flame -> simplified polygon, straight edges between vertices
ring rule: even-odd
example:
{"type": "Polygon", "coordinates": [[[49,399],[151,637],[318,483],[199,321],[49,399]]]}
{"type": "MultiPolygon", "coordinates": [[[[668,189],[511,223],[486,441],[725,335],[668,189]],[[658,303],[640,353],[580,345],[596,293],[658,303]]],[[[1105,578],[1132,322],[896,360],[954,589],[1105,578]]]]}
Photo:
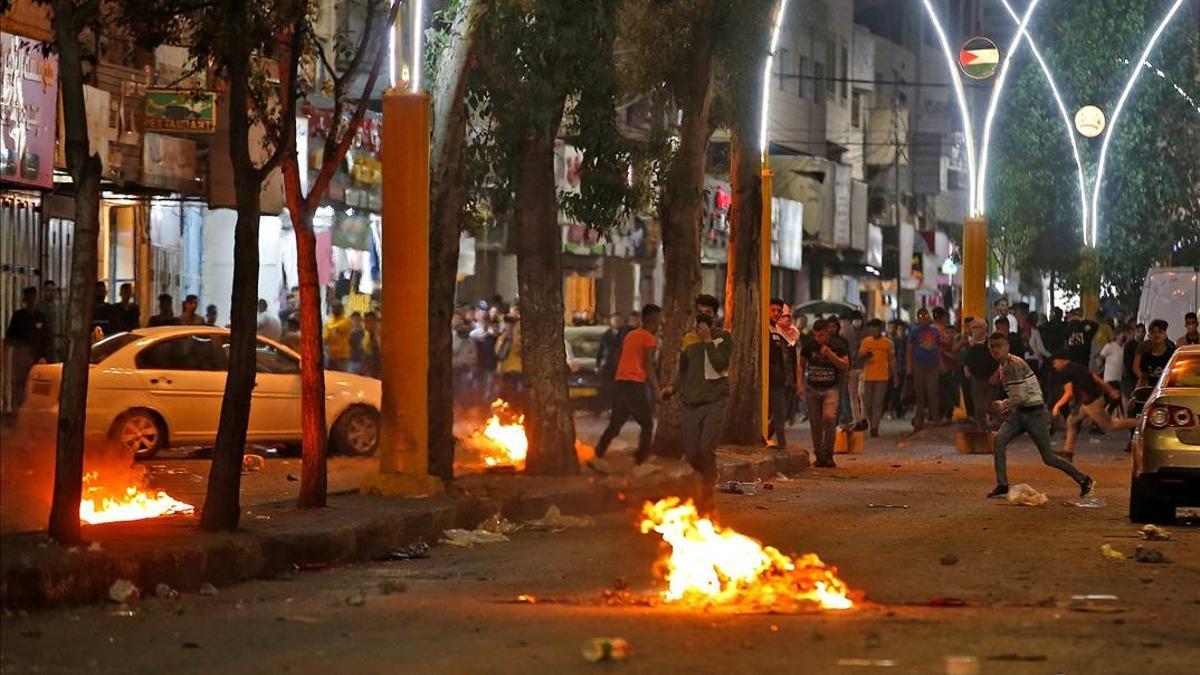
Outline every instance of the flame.
{"type": "Polygon", "coordinates": [[[824,609],[847,609],[853,606],[847,586],[836,575],[836,569],[825,565],[816,554],[806,554],[797,558],[792,558],[747,536],[700,516],[691,500],[683,502],[675,496],[644,505],[641,533],[657,532],[672,549],[661,563],[668,589],[662,592],[663,600],[699,607],[742,605],[775,609],[812,604],[824,609]]]}
{"type": "Polygon", "coordinates": [[[515,413],[503,399],[498,399],[491,404],[492,414],[482,432],[485,437],[492,440],[498,447],[498,452],[483,458],[488,467],[506,464],[520,465],[524,463],[528,449],[528,442],[523,424],[525,415],[515,413]],[[502,415],[506,421],[501,421],[502,415]]]}
{"type": "Polygon", "coordinates": [[[176,500],[163,491],[152,493],[143,490],[137,486],[128,486],[124,488],[110,488],[94,484],[99,478],[99,472],[93,471],[85,474],[83,478],[84,492],[80,505],[80,520],[89,524],[95,524],[139,520],[159,517],[174,514],[193,514],[195,509],[192,505],[176,500]]]}

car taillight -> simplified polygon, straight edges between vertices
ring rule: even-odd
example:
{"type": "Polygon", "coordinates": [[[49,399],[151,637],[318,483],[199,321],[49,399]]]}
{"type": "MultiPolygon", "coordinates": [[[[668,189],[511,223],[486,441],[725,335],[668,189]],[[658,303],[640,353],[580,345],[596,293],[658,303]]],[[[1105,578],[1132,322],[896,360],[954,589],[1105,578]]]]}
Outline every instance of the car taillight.
{"type": "Polygon", "coordinates": [[[1152,427],[1158,429],[1177,427],[1190,427],[1195,425],[1196,417],[1190,409],[1186,407],[1164,404],[1156,404],[1147,412],[1147,424],[1152,427]]]}

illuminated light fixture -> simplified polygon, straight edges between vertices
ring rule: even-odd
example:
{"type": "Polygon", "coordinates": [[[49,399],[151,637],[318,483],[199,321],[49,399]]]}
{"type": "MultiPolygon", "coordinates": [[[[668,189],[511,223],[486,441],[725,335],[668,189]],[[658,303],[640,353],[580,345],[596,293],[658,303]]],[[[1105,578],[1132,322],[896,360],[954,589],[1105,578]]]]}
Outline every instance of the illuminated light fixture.
{"type": "MultiPolygon", "coordinates": [[[[1086,176],[1073,129],[1072,117],[1068,111],[1053,75],[1032,37],[1025,30],[1020,30],[1017,34],[1023,34],[1033,55],[1044,75],[1063,121],[1066,135],[1069,142],[1077,169],[1077,176],[1080,204],[1081,231],[1086,244],[1089,234],[1088,225],[1089,210],[1087,203],[1087,193],[1086,176]]],[[[1000,0],[1014,22],[1020,24],[1020,18],[1008,0],[1000,0]]],[[[986,188],[981,180],[979,192],[982,212],[986,188]]]]}
{"type": "Polygon", "coordinates": [[[410,0],[412,7],[411,25],[412,55],[410,63],[410,92],[415,93],[420,91],[420,86],[422,69],[423,25],[424,4],[423,0],[410,0]]]}
{"type": "Polygon", "coordinates": [[[1082,135],[1088,138],[1094,138],[1098,136],[1103,132],[1106,125],[1106,120],[1103,111],[1095,105],[1085,105],[1076,112],[1074,120],[1076,130],[1082,135]]]}
{"type": "Polygon", "coordinates": [[[389,73],[389,87],[395,88],[397,81],[397,34],[398,26],[394,23],[389,27],[388,34],[388,51],[389,73]]]}
{"type": "Polygon", "coordinates": [[[785,19],[789,0],[780,0],[775,12],[771,30],[769,50],[764,64],[761,108],[760,131],[760,155],[761,163],[765,166],[767,162],[768,152],[768,125],[771,71],[773,66],[773,62],[777,49],[782,27],[785,19]]]}
{"type": "Polygon", "coordinates": [[[1146,62],[1150,53],[1185,0],[1174,0],[1170,9],[1160,22],[1136,62],[1119,99],[1112,111],[1110,122],[1104,134],[1093,190],[1091,208],[1091,245],[1095,246],[1098,234],[1100,191],[1102,187],[1107,160],[1107,152],[1124,106],[1133,88],[1144,69],[1141,64],[1146,62]]]}
{"type": "Polygon", "coordinates": [[[993,86],[985,116],[977,181],[974,185],[976,192],[976,203],[979,213],[984,213],[985,205],[985,188],[991,133],[996,111],[1011,65],[1022,42],[1022,38],[1026,36],[1026,28],[1040,0],[1031,0],[1024,15],[1018,23],[1017,31],[1008,47],[1007,55],[1002,60],[996,81],[993,86]]]}
{"type": "Polygon", "coordinates": [[[971,118],[957,63],[957,59],[949,44],[944,30],[929,0],[921,0],[924,6],[933,26],[944,55],[949,73],[951,77],[967,142],[968,184],[969,188],[968,203],[969,213],[973,216],[979,215],[976,200],[977,171],[974,142],[974,134],[971,122],[971,118]]]}

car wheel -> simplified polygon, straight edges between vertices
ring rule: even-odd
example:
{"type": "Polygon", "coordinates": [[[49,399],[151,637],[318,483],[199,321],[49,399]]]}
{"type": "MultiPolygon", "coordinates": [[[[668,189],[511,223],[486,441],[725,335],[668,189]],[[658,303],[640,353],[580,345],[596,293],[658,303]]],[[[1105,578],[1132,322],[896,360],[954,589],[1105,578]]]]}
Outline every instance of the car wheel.
{"type": "Polygon", "coordinates": [[[378,447],[380,432],[380,416],[375,410],[362,406],[355,406],[344,412],[334,425],[331,435],[331,446],[336,453],[354,456],[365,456],[374,454],[378,447]]]}
{"type": "Polygon", "coordinates": [[[152,458],[165,447],[167,438],[165,426],[158,416],[147,410],[135,409],[126,412],[119,416],[112,426],[109,437],[115,443],[128,455],[132,455],[135,460],[146,460],[152,458]]]}
{"type": "Polygon", "coordinates": [[[1161,499],[1154,495],[1152,488],[1144,478],[1136,477],[1131,481],[1129,517],[1132,522],[1139,523],[1169,524],[1175,520],[1175,509],[1172,503],[1161,499]]]}

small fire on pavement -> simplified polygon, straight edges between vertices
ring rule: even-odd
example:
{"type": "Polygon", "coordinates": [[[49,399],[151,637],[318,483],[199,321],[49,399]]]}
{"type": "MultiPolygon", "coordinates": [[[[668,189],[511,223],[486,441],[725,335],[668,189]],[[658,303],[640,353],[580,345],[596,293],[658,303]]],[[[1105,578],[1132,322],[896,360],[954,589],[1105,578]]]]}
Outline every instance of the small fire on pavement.
{"type": "Polygon", "coordinates": [[[817,607],[823,609],[848,609],[855,605],[844,582],[836,576],[836,568],[826,566],[815,553],[794,558],[700,515],[691,500],[684,502],[675,496],[644,505],[640,528],[642,533],[657,532],[670,547],[670,552],[659,562],[658,569],[668,586],[661,594],[665,601],[697,608],[722,607],[740,607],[786,611],[817,607]]]}
{"type": "Polygon", "coordinates": [[[113,486],[103,485],[98,470],[85,473],[83,480],[83,493],[80,505],[80,520],[86,523],[93,524],[140,520],[175,514],[185,515],[194,513],[194,507],[190,504],[176,500],[163,491],[149,492],[135,485],[113,486]]]}
{"type": "Polygon", "coordinates": [[[462,463],[469,465],[481,465],[486,468],[510,466],[519,470],[523,468],[528,449],[528,442],[525,432],[524,415],[517,412],[503,399],[497,399],[491,403],[491,414],[483,428],[474,430],[462,443],[462,452],[459,453],[462,463]]]}

